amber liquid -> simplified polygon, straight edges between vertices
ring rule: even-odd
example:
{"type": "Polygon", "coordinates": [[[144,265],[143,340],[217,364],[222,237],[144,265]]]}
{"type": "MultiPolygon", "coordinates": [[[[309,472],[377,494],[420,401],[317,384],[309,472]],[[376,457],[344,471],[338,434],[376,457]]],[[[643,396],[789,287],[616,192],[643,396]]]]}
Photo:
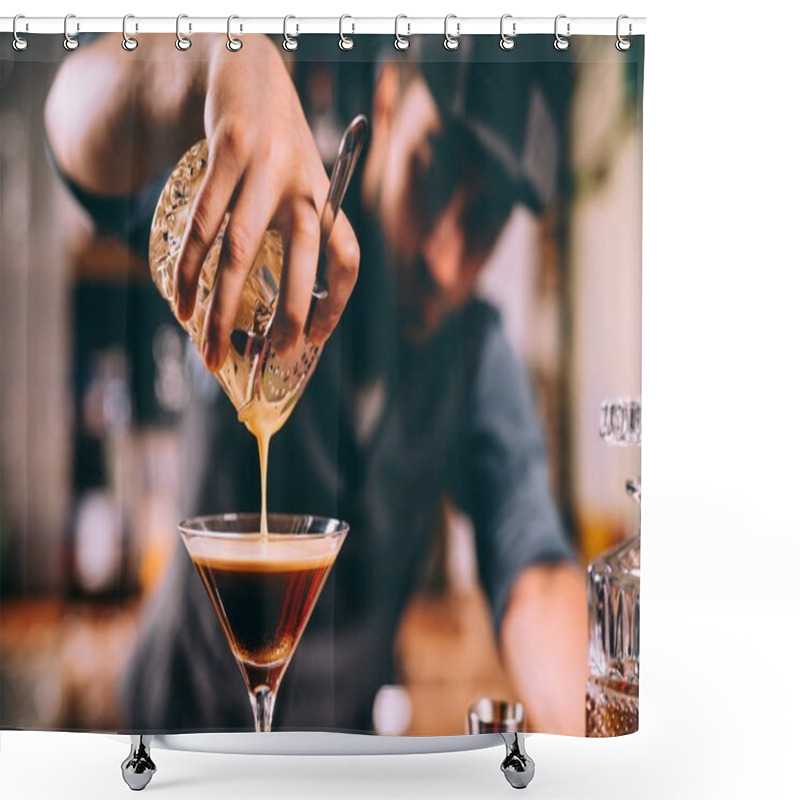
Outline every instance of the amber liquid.
{"type": "MultiPolygon", "coordinates": [[[[274,434],[288,417],[316,366],[319,350],[302,336],[292,350],[279,358],[269,345],[280,285],[283,261],[283,244],[281,234],[276,230],[267,230],[243,288],[233,327],[228,355],[216,376],[242,419],[256,410],[259,415],[268,416],[274,434]]],[[[162,190],[151,227],[149,256],[152,279],[174,313],[174,272],[184,233],[196,198],[207,170],[208,144],[204,139],[184,154],[162,190]]],[[[208,253],[199,276],[195,309],[190,320],[180,323],[199,350],[228,220],[227,215],[208,253]]]]}
{"type": "MultiPolygon", "coordinates": [[[[266,230],[243,289],[231,335],[231,345],[226,358],[216,376],[236,409],[240,419],[256,437],[259,445],[261,476],[261,533],[265,542],[268,534],[266,507],[267,460],[270,438],[287,420],[315,368],[320,349],[302,337],[289,352],[278,358],[271,346],[271,331],[277,305],[283,262],[283,240],[278,230],[266,230]]],[[[209,144],[203,139],[185,153],[168,179],[160,196],[151,226],[149,256],[152,279],[174,313],[174,275],[184,233],[196,198],[207,170],[209,144]]],[[[195,308],[191,319],[180,323],[199,350],[228,220],[227,214],[207,255],[199,276],[195,308]]]]}
{"type": "Polygon", "coordinates": [[[271,538],[266,547],[257,536],[233,546],[226,542],[195,543],[190,550],[190,555],[205,585],[225,632],[230,646],[250,683],[268,683],[275,689],[303,632],[335,559],[337,543],[311,537],[304,541],[302,536],[287,538],[278,535],[271,538]]]}
{"type": "Polygon", "coordinates": [[[586,704],[586,737],[610,737],[626,735],[638,731],[638,686],[620,681],[605,681],[592,677],[587,685],[586,704]]]}
{"type": "Polygon", "coordinates": [[[261,514],[260,529],[262,543],[266,546],[268,539],[267,510],[267,476],[269,445],[272,434],[279,428],[283,422],[270,413],[259,413],[258,407],[254,413],[240,413],[239,420],[245,424],[248,429],[255,437],[258,444],[261,482],[261,514]]]}

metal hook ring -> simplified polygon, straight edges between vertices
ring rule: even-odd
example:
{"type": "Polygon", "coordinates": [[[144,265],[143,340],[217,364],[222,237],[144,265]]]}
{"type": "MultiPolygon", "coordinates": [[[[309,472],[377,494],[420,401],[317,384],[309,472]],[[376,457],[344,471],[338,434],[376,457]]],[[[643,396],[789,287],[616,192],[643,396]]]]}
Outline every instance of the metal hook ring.
{"type": "MultiPolygon", "coordinates": [[[[78,48],[79,44],[78,39],[71,35],[68,30],[69,20],[77,18],[75,14],[67,14],[64,19],[64,37],[63,46],[66,51],[73,51],[78,48]]],[[[78,23],[75,30],[79,30],[79,25],[78,23]]]]}
{"type": "MultiPolygon", "coordinates": [[[[12,45],[15,50],[19,52],[26,50],[29,44],[28,40],[20,36],[18,32],[18,21],[21,19],[27,19],[23,14],[14,15],[12,28],[13,36],[12,45]]],[[[27,29],[27,22],[26,24],[26,31],[27,29]]]]}
{"type": "Polygon", "coordinates": [[[243,42],[242,40],[232,36],[231,29],[231,25],[232,21],[240,18],[236,15],[232,15],[228,17],[227,26],[227,38],[226,47],[231,52],[239,52],[243,47],[243,42]]]}
{"type": "MultiPolygon", "coordinates": [[[[297,39],[288,35],[288,24],[289,20],[296,20],[296,16],[288,15],[284,18],[283,33],[284,37],[283,48],[288,51],[293,51],[297,49],[298,45],[297,39]]],[[[297,31],[299,34],[299,24],[297,27],[297,31]]]]}
{"type": "MultiPolygon", "coordinates": [[[[354,40],[350,37],[344,35],[343,29],[344,21],[347,19],[353,19],[350,15],[345,14],[340,17],[339,24],[339,46],[341,50],[346,51],[352,50],[354,46],[354,40]]],[[[355,32],[355,23],[352,23],[352,32],[355,32]]]]}
{"type": "MultiPolygon", "coordinates": [[[[567,15],[560,14],[555,17],[554,26],[554,37],[555,35],[554,46],[556,50],[563,51],[568,49],[570,44],[569,39],[562,36],[559,32],[559,21],[562,19],[567,19],[567,15]]],[[[571,24],[568,20],[567,25],[567,38],[570,34],[571,24]]]]}
{"type": "MultiPolygon", "coordinates": [[[[180,28],[181,20],[188,18],[188,14],[179,14],[176,19],[176,40],[175,45],[178,50],[182,51],[186,51],[190,48],[192,43],[190,39],[182,34],[180,28]]],[[[191,34],[191,23],[189,23],[189,31],[191,34]]]]}
{"type": "MultiPolygon", "coordinates": [[[[626,15],[621,15],[617,18],[616,31],[617,40],[615,46],[618,51],[625,52],[631,48],[631,43],[630,39],[621,35],[621,21],[630,18],[626,15]]],[[[629,21],[628,26],[628,35],[632,34],[632,25],[629,21]]]]}
{"type": "Polygon", "coordinates": [[[456,14],[449,14],[445,17],[444,24],[444,39],[443,44],[445,48],[450,51],[456,50],[458,48],[459,44],[458,36],[460,35],[460,23],[456,21],[456,35],[454,36],[448,32],[448,24],[451,19],[458,19],[456,14]]]}
{"type": "MultiPolygon", "coordinates": [[[[123,49],[129,52],[135,50],[138,46],[138,40],[134,37],[129,36],[127,33],[127,23],[129,19],[135,19],[134,14],[127,14],[123,17],[122,26],[122,40],[121,45],[123,49]]],[[[138,25],[137,23],[134,30],[138,30],[138,25]]]]}
{"type": "Polygon", "coordinates": [[[503,14],[500,20],[500,40],[499,44],[500,48],[506,51],[513,49],[516,43],[514,38],[516,35],[516,23],[512,21],[512,32],[510,36],[504,32],[505,19],[513,19],[513,15],[509,14],[503,14]]]}
{"type": "Polygon", "coordinates": [[[395,17],[395,39],[394,46],[399,51],[405,51],[410,45],[410,40],[406,37],[410,36],[411,29],[410,28],[410,23],[407,23],[408,30],[406,36],[401,36],[399,32],[399,23],[401,19],[409,19],[406,15],[402,14],[395,17]]]}

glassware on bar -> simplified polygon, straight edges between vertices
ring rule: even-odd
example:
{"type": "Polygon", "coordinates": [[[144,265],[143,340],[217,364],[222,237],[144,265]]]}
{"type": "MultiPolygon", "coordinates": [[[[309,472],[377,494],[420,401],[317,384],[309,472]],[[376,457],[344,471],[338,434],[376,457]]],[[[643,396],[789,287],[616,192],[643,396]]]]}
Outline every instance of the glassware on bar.
{"type": "Polygon", "coordinates": [[[348,532],[348,525],[341,521],[307,515],[269,514],[267,542],[261,536],[259,514],[226,514],[191,519],[179,524],[181,537],[205,587],[249,692],[257,733],[270,731],[274,705],[279,686],[348,532]]]}
{"type": "MultiPolygon", "coordinates": [[[[270,228],[265,233],[244,288],[231,335],[231,346],[226,359],[216,376],[243,421],[257,416],[260,428],[270,435],[282,427],[302,393],[316,366],[321,349],[302,336],[289,352],[278,358],[271,345],[272,325],[277,307],[283,262],[283,242],[279,232],[270,228]]],[[[173,295],[175,267],[189,218],[208,166],[208,142],[202,139],[185,153],[169,177],[161,193],[151,226],[149,253],[151,275],[159,291],[175,314],[173,295]]],[[[366,117],[358,115],[349,124],[342,138],[337,158],[332,170],[328,196],[321,212],[320,225],[320,247],[313,303],[328,296],[324,273],[326,245],[367,137],[368,125],[366,117]]],[[[193,317],[181,324],[199,350],[229,214],[227,214],[201,269],[193,317]]]]}
{"type": "MultiPolygon", "coordinates": [[[[266,407],[271,411],[274,433],[285,422],[316,365],[318,350],[303,337],[294,350],[279,360],[268,345],[271,326],[277,306],[283,258],[282,238],[277,230],[266,230],[249,278],[245,285],[231,336],[231,346],[227,357],[216,376],[241,418],[255,404],[266,407]]],[[[204,140],[194,145],[181,159],[162,190],[151,228],[149,259],[152,277],[159,291],[175,314],[173,295],[175,266],[188,220],[207,168],[209,144],[204,140]]],[[[207,256],[200,274],[194,313],[188,321],[180,323],[199,351],[201,345],[204,325],[228,219],[227,215],[207,256]]]]}
{"type": "MultiPolygon", "coordinates": [[[[587,569],[587,581],[589,612],[589,663],[590,673],[586,693],[586,734],[590,737],[605,737],[629,734],[638,730],[639,682],[640,535],[638,529],[633,537],[595,559],[587,569]]],[[[641,442],[641,401],[637,398],[620,398],[603,402],[600,429],[602,439],[610,444],[639,446],[641,442]]],[[[638,505],[640,501],[640,481],[631,479],[627,483],[627,491],[638,505]]]]}

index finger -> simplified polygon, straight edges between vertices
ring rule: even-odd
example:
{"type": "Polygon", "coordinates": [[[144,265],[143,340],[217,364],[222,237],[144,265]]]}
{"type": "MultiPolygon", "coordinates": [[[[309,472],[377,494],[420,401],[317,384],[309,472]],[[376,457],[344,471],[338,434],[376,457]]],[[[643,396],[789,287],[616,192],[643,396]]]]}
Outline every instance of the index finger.
{"type": "Polygon", "coordinates": [[[340,213],[335,222],[325,252],[326,266],[325,275],[328,286],[328,295],[312,305],[309,329],[309,338],[313,345],[320,345],[330,336],[339,321],[354,288],[358,274],[360,258],[360,252],[356,235],[344,213],[340,213]]]}
{"type": "Polygon", "coordinates": [[[188,321],[194,310],[198,280],[207,255],[217,236],[240,175],[234,161],[230,158],[212,156],[209,160],[208,168],[190,215],[184,235],[175,268],[174,295],[173,299],[179,320],[188,321]]]}
{"type": "Polygon", "coordinates": [[[282,355],[291,349],[302,334],[309,311],[319,251],[319,221],[312,202],[308,200],[301,200],[296,202],[290,214],[286,239],[287,245],[285,252],[281,283],[275,320],[273,327],[273,345],[277,354],[282,355]]]}

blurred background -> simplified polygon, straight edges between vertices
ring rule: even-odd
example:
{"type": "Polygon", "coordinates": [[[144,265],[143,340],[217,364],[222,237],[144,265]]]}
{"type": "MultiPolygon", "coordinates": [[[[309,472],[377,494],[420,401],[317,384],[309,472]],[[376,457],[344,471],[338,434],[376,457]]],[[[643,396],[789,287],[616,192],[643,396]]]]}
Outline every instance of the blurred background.
{"type": "MultiPolygon", "coordinates": [[[[45,98],[63,52],[60,37],[40,37],[36,64],[0,59],[0,593],[0,726],[51,729],[114,729],[117,725],[115,684],[133,645],[143,604],[158,585],[177,541],[181,465],[176,423],[191,398],[185,363],[188,342],[150,281],[148,265],[116,241],[95,238],[85,218],[54,173],[45,148],[42,115],[45,98]]],[[[568,530],[585,563],[629,535],[638,522],[624,491],[625,478],[639,473],[639,452],[603,446],[597,432],[600,403],[604,397],[641,392],[641,75],[603,39],[579,38],[571,44],[573,87],[558,199],[542,218],[520,208],[514,212],[481,278],[481,292],[501,309],[509,339],[528,368],[545,426],[553,491],[568,530]]],[[[513,696],[495,648],[489,615],[478,581],[470,521],[445,504],[434,534],[428,563],[397,638],[397,686],[387,687],[375,700],[375,726],[378,733],[437,734],[463,729],[467,706],[480,695],[513,696]]],[[[336,64],[305,63],[296,76],[321,153],[331,163],[344,125],[335,108],[336,64]]],[[[4,35],[1,52],[11,51],[4,35]]]]}

